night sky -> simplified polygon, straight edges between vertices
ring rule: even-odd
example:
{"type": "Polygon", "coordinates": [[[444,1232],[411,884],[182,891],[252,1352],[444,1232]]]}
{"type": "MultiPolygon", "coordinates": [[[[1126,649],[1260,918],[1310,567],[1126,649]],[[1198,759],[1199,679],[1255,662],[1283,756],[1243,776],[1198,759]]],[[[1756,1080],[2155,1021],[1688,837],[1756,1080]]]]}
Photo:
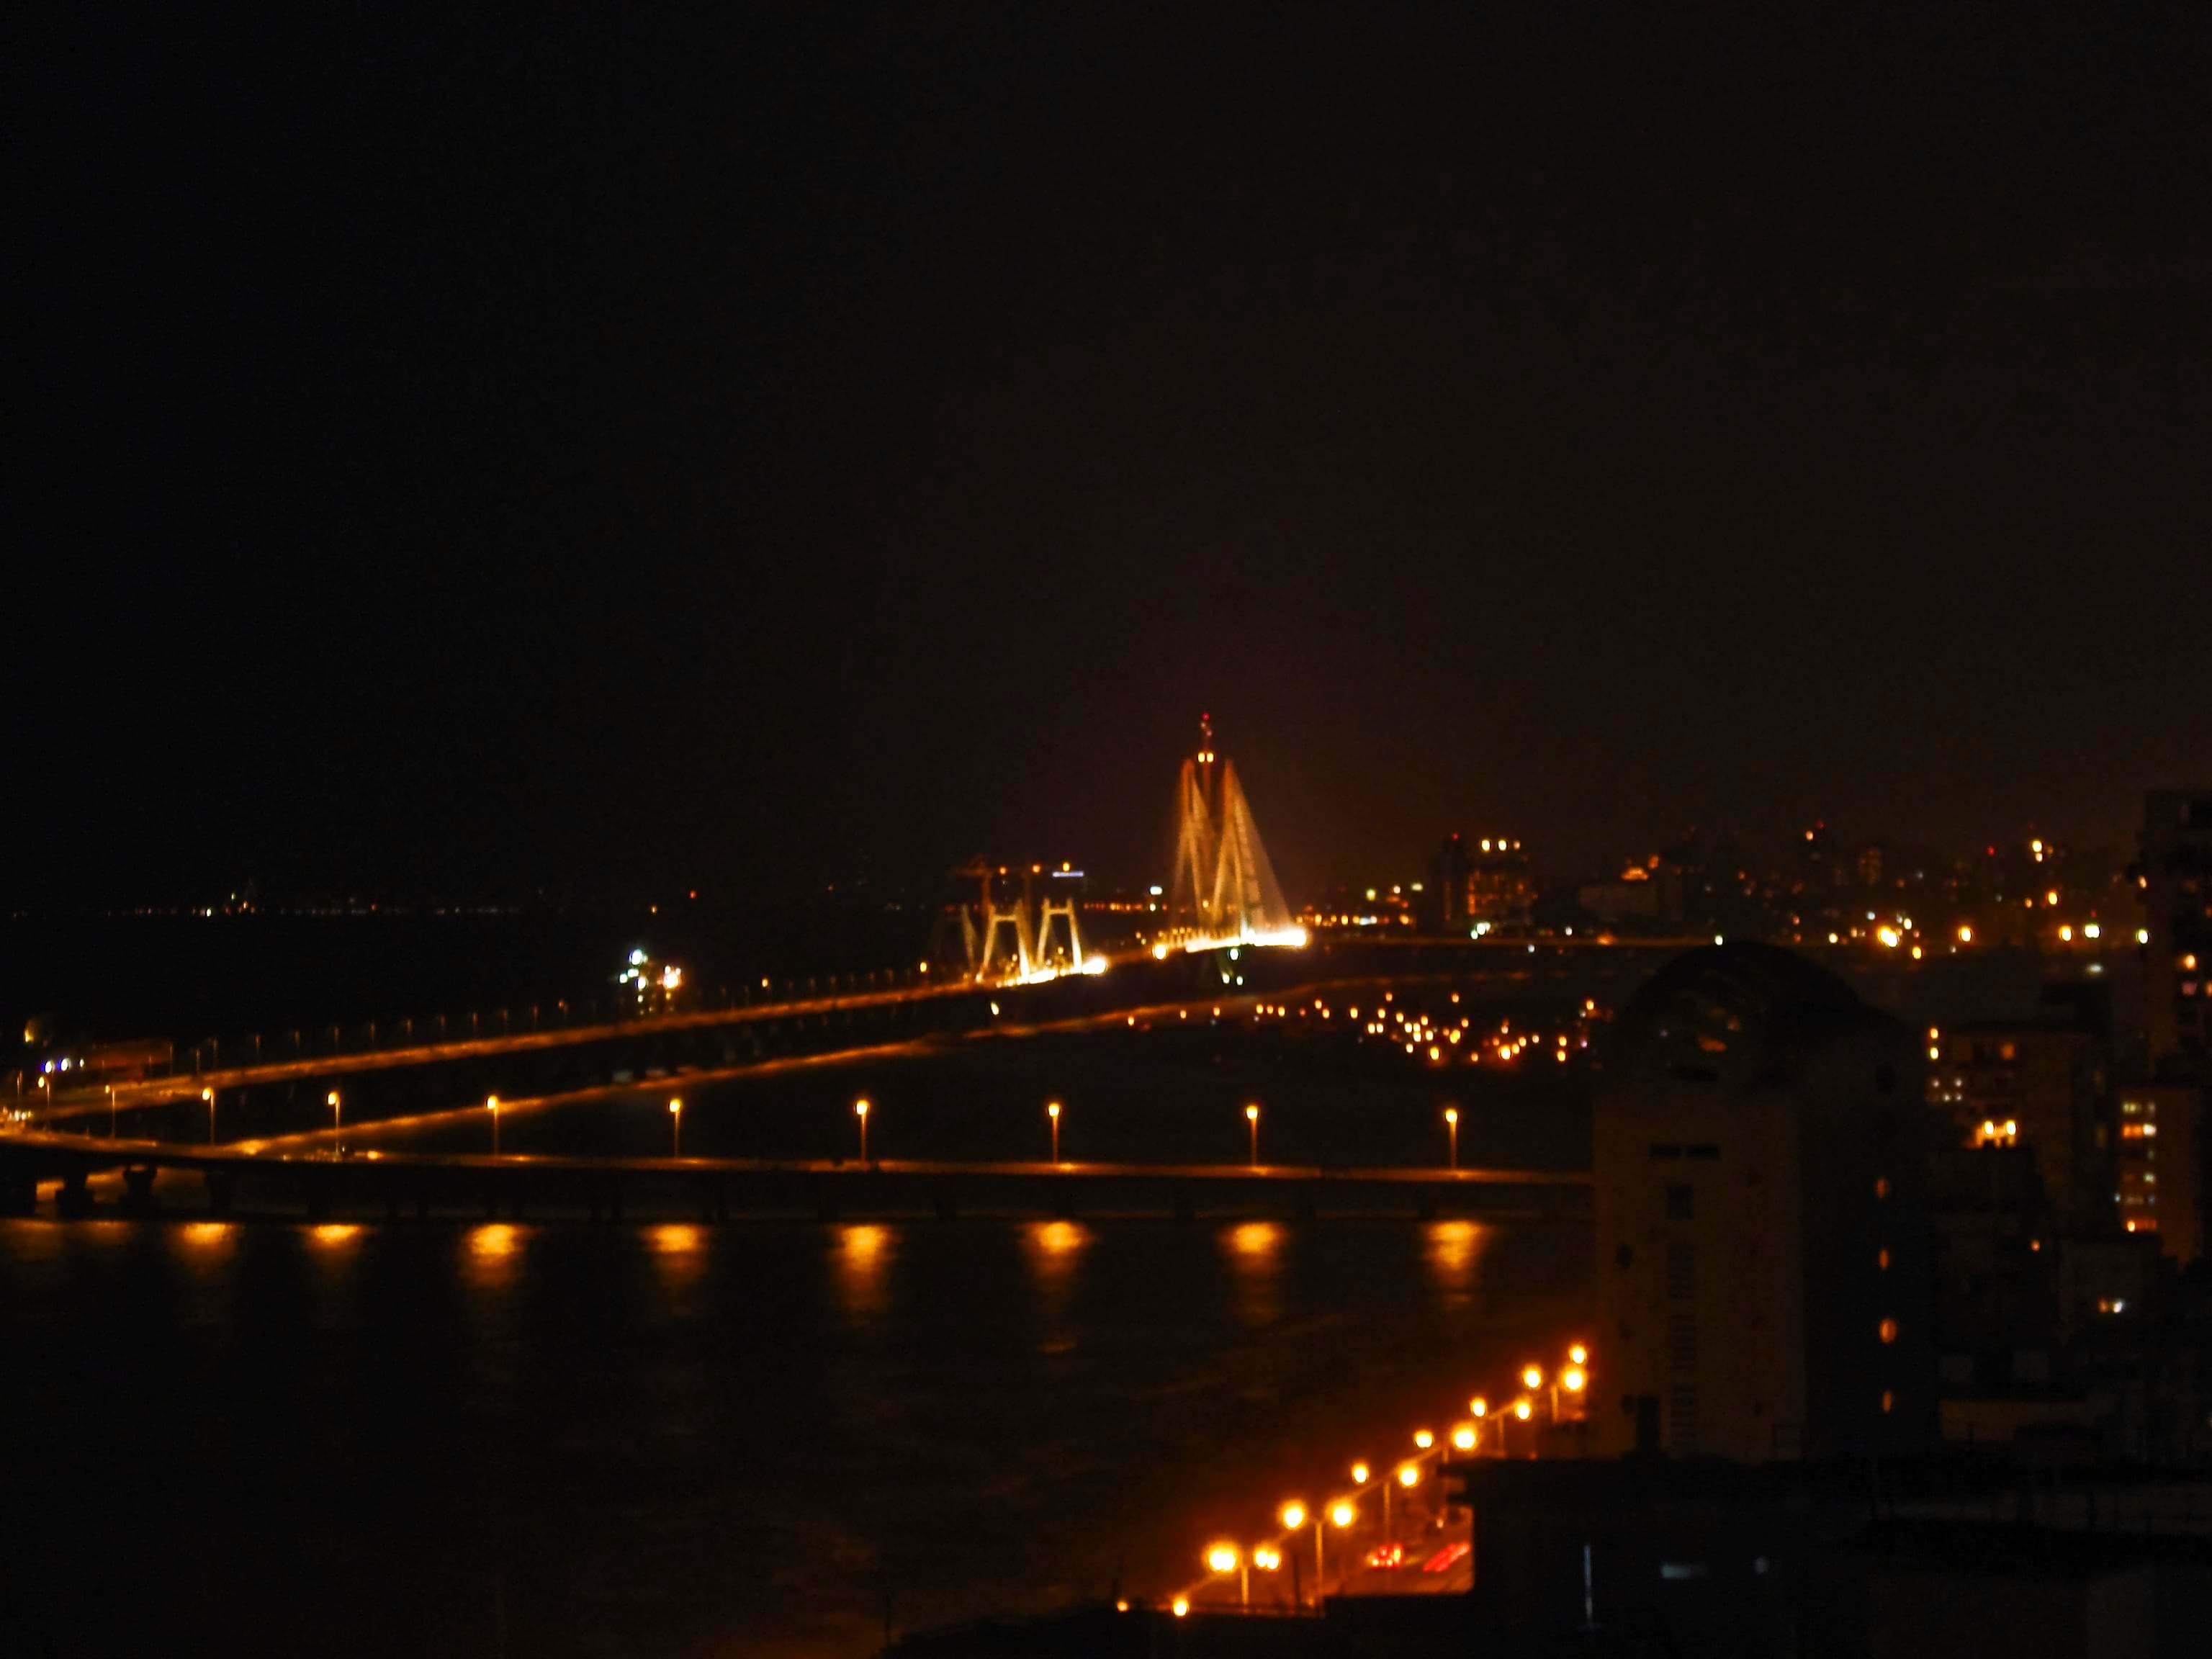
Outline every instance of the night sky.
{"type": "Polygon", "coordinates": [[[1850,838],[1976,842],[2025,829],[2124,843],[2149,784],[2212,781],[2212,559],[2207,549],[2212,76],[2201,35],[2010,9],[1910,33],[1772,21],[1601,33],[1594,7],[1536,34],[1263,12],[1170,28],[1094,9],[531,6],[503,12],[313,4],[224,19],[85,7],[44,33],[12,118],[15,404],[5,590],[15,786],[0,894],[18,905],[266,891],[465,895],[674,889],[787,895],[860,875],[921,884],[969,853],[1073,858],[1131,881],[1166,862],[1174,769],[1210,708],[1289,888],[1412,873],[1447,829],[1517,834],[1565,876],[1701,827],[1771,842],[1817,815],[1850,838]]]}

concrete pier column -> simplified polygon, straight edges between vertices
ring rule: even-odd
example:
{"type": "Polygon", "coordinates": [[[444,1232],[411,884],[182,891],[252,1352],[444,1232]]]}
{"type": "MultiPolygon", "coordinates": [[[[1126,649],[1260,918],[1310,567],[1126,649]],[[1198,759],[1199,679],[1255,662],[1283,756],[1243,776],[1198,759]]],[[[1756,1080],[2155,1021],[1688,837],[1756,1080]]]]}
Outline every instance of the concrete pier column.
{"type": "Polygon", "coordinates": [[[125,1166],[123,1174],[125,1190],[121,1206],[126,1213],[139,1215],[149,1214],[154,1207],[153,1192],[158,1168],[152,1165],[125,1166]]]}
{"type": "Polygon", "coordinates": [[[64,1175],[57,1194],[56,1200],[58,1213],[65,1218],[81,1217],[89,1212],[92,1207],[87,1172],[80,1169],[64,1175]]]}

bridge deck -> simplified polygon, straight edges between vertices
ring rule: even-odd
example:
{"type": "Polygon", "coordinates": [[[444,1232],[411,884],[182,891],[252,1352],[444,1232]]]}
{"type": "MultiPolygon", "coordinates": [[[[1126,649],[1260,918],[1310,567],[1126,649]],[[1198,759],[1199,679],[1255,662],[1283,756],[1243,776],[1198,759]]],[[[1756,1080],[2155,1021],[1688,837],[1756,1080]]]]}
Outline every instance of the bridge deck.
{"type": "Polygon", "coordinates": [[[286,1156],[244,1149],[37,1133],[0,1136],[0,1184],[21,1210],[44,1182],[62,1182],[64,1208],[82,1203],[90,1179],[118,1172],[137,1207],[149,1207],[159,1174],[198,1175],[217,1210],[241,1194],[259,1208],[322,1215],[335,1208],[470,1210],[485,1214],[683,1209],[717,1217],[734,1212],[816,1213],[1153,1213],[1431,1214],[1524,1207],[1555,1214],[1587,1194],[1588,1171],[1499,1169],[1434,1169],[908,1160],[858,1162],[680,1158],[605,1158],[535,1155],[371,1153],[356,1156],[286,1156]]]}

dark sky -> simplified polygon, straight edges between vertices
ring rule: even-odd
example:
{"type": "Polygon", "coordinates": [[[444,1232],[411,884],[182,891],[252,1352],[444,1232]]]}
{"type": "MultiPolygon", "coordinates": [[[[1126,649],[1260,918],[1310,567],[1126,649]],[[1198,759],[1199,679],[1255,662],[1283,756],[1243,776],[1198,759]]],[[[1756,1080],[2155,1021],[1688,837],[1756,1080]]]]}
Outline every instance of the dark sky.
{"type": "Polygon", "coordinates": [[[1448,828],[1522,835],[1563,874],[1701,825],[1770,839],[1816,814],[1856,838],[2125,837],[2146,785],[2212,780],[2212,580],[2206,536],[2212,155],[2203,37],[2082,7],[1893,33],[1832,21],[1600,28],[1620,9],[1559,8],[1545,33],[1264,12],[1171,28],[1093,9],[525,7],[507,11],[319,4],[227,20],[88,6],[44,32],[9,133],[20,198],[8,622],[18,840],[0,884],[16,902],[218,891],[236,883],[389,892],[642,884],[786,892],[860,871],[922,880],[973,850],[1073,857],[1133,879],[1164,855],[1174,766],[1211,708],[1290,887],[1411,871],[1448,828]]]}

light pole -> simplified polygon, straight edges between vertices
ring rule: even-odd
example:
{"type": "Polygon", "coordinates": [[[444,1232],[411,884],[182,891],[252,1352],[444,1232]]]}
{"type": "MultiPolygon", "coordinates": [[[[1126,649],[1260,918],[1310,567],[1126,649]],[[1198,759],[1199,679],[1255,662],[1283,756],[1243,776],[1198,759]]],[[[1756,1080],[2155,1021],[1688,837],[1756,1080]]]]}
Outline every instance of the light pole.
{"type": "Polygon", "coordinates": [[[672,1118],[672,1156],[680,1158],[680,1134],[681,1115],[683,1103],[681,1097],[672,1097],[667,1104],[672,1118]]]}
{"type": "Polygon", "coordinates": [[[1258,1166],[1258,1150],[1257,1140],[1260,1109],[1258,1103],[1248,1103],[1243,1110],[1249,1127],[1250,1142],[1250,1165],[1255,1170],[1258,1166]]]}
{"type": "MultiPolygon", "coordinates": [[[[1522,1374],[1522,1380],[1525,1387],[1533,1394],[1540,1393],[1545,1387],[1545,1374],[1540,1367],[1532,1364],[1526,1367],[1522,1374]]],[[[1556,1422],[1558,1416],[1558,1383],[1555,1377],[1550,1386],[1548,1398],[1550,1420],[1556,1422]]]]}
{"type": "MultiPolygon", "coordinates": [[[[1357,1509],[1350,1501],[1340,1499],[1333,1504],[1328,1513],[1328,1521],[1340,1531],[1347,1530],[1357,1519],[1357,1509]]],[[[1322,1592],[1322,1581],[1323,1568],[1321,1545],[1321,1524],[1316,1520],[1316,1551],[1317,1577],[1316,1599],[1317,1606],[1322,1592]]]]}
{"type": "Polygon", "coordinates": [[[342,1152],[342,1106],[340,1092],[334,1090],[327,1093],[326,1101],[333,1112],[334,1127],[334,1156],[342,1152]]]}
{"type": "MultiPolygon", "coordinates": [[[[1279,1570],[1282,1564],[1282,1554],[1271,1545],[1262,1544],[1254,1547],[1250,1553],[1250,1563],[1264,1571],[1272,1573],[1279,1570]]],[[[1249,1607],[1249,1589],[1246,1601],[1249,1607]]]]}
{"type": "Polygon", "coordinates": [[[499,1156],[500,1123],[499,1118],[500,1101],[496,1094],[488,1096],[486,1105],[490,1116],[491,1132],[491,1153],[495,1158],[499,1156]]]}
{"type": "Polygon", "coordinates": [[[202,1090],[202,1097],[208,1109],[209,1121],[209,1145],[216,1145],[216,1093],[211,1086],[202,1090]]]}
{"type": "Polygon", "coordinates": [[[1209,1570],[1218,1577],[1235,1571],[1240,1573],[1240,1604],[1249,1608],[1249,1567],[1241,1552],[1232,1544],[1218,1543],[1209,1547],[1206,1561],[1209,1570]]]}
{"type": "Polygon", "coordinates": [[[1051,1161],[1056,1167],[1060,1164],[1059,1147],[1060,1122],[1062,1109],[1060,1103],[1057,1101],[1048,1102],[1047,1110],[1050,1123],[1051,1142],[1051,1161]]]}
{"type": "Polygon", "coordinates": [[[860,1097],[854,1102],[854,1112],[859,1123],[860,1151],[860,1160],[864,1168],[867,1163],[867,1122],[872,1103],[865,1097],[860,1097]]]}
{"type": "Polygon", "coordinates": [[[1459,1115],[1456,1107],[1448,1107],[1443,1115],[1448,1129],[1449,1145],[1448,1167],[1455,1172],[1457,1167],[1456,1149],[1456,1131],[1459,1115]]]}
{"type": "Polygon", "coordinates": [[[111,1084],[107,1087],[111,1109],[111,1139],[117,1137],[118,1129],[116,1092],[114,1085],[111,1084]]]}
{"type": "MultiPolygon", "coordinates": [[[[1294,1535],[1305,1522],[1308,1513],[1302,1502],[1292,1500],[1284,1504],[1279,1511],[1278,1518],[1288,1534],[1294,1535]]],[[[1316,1535],[1316,1584],[1318,1595],[1319,1576],[1321,1564],[1320,1522],[1317,1515],[1315,1518],[1316,1535]]],[[[1293,1607],[1300,1605],[1303,1600],[1301,1590],[1297,1584],[1295,1553],[1293,1559],[1293,1607]]]]}

